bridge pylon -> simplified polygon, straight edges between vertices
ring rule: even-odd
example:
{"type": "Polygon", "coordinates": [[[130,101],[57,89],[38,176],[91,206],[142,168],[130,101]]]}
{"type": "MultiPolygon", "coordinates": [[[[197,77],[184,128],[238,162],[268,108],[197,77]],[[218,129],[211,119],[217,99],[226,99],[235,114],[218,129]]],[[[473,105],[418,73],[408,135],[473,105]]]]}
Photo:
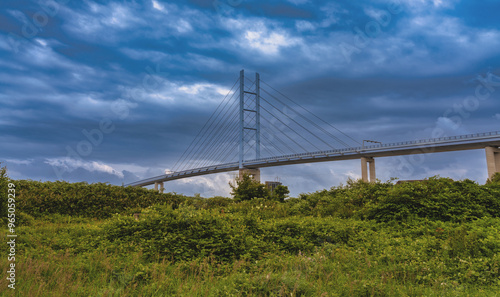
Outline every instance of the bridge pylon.
{"type": "Polygon", "coordinates": [[[240,70],[240,87],[239,110],[239,173],[240,179],[245,172],[250,175],[256,180],[260,181],[260,169],[249,169],[244,167],[243,163],[245,159],[245,143],[246,145],[245,136],[246,130],[254,131],[255,151],[255,159],[260,159],[260,93],[260,78],[259,73],[255,73],[255,92],[245,90],[245,81],[244,70],[240,70]],[[255,104],[251,107],[246,108],[245,95],[247,94],[255,96],[255,104]],[[255,121],[254,125],[249,126],[245,116],[249,113],[255,113],[255,121]]]}
{"type": "Polygon", "coordinates": [[[500,148],[496,147],[489,146],[485,148],[486,153],[486,157],[488,173],[488,179],[492,178],[495,173],[500,172],[500,148]]]}
{"type": "Polygon", "coordinates": [[[159,191],[161,193],[165,192],[164,191],[164,182],[155,182],[154,187],[155,191],[159,191]],[[158,189],[158,186],[160,186],[160,189],[158,189]]]}
{"type": "Polygon", "coordinates": [[[255,180],[259,182],[260,182],[260,169],[256,168],[254,169],[246,168],[242,168],[244,169],[239,169],[239,177],[240,181],[242,179],[244,174],[248,174],[249,175],[255,180]]]}
{"type": "Polygon", "coordinates": [[[376,182],[376,180],[375,161],[373,157],[361,157],[361,164],[362,180],[365,182],[372,182],[372,183],[376,182]],[[369,166],[369,179],[368,176],[368,164],[369,166]]]}

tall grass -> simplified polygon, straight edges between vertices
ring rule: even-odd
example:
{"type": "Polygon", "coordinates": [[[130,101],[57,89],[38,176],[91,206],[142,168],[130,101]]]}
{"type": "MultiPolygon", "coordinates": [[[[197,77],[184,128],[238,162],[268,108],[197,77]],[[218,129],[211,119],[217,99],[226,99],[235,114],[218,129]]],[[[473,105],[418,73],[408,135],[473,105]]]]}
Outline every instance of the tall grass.
{"type": "MultiPolygon", "coordinates": [[[[498,184],[478,185],[469,181],[456,182],[437,178],[424,183],[396,185],[388,183],[369,184],[351,181],[348,185],[308,194],[282,203],[259,199],[238,203],[226,198],[197,199],[152,193],[159,201],[139,207],[135,205],[104,213],[93,209],[96,199],[90,204],[82,203],[90,213],[85,214],[60,201],[75,201],[73,197],[59,198],[75,192],[70,184],[63,184],[61,189],[53,189],[58,184],[36,185],[37,191],[20,190],[19,200],[34,207],[18,208],[22,225],[17,227],[16,291],[8,290],[6,277],[0,278],[0,295],[5,296],[497,296],[500,291],[500,218],[496,208],[500,199],[498,184]],[[45,187],[51,188],[58,198],[29,201],[37,192],[50,193],[45,187]],[[133,215],[137,212],[142,213],[137,220],[133,215]],[[42,214],[35,211],[43,206],[42,214]]],[[[130,189],[125,192],[107,185],[109,193],[121,193],[122,201],[152,201],[147,191],[130,189]]],[[[102,195],[103,203],[111,206],[113,197],[102,195]]],[[[8,267],[7,256],[0,258],[1,267],[8,267]]],[[[73,186],[79,189],[84,185],[73,186]]]]}

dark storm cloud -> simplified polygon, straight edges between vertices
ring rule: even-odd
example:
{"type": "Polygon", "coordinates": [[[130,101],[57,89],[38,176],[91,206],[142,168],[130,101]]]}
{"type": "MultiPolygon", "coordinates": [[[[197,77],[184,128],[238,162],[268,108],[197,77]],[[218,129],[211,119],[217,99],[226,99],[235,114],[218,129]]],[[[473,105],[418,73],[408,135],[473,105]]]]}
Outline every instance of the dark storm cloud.
{"type": "MultiPolygon", "coordinates": [[[[436,126],[451,134],[498,130],[500,86],[496,86],[490,97],[468,112],[463,111],[464,99],[475,94],[475,89],[488,74],[500,77],[500,31],[495,13],[499,7],[497,1],[335,1],[253,1],[193,0],[188,2],[148,1],[20,1],[1,4],[0,29],[0,161],[7,164],[14,177],[50,180],[61,178],[72,181],[106,181],[117,184],[162,173],[164,169],[172,167],[231,87],[243,67],[250,76],[257,70],[265,81],[359,141],[370,137],[386,142],[429,137],[436,126]],[[455,126],[447,117],[461,113],[461,122],[455,126]],[[105,133],[99,123],[103,121],[111,128],[105,133]]],[[[304,176],[288,177],[297,186],[292,193],[330,186],[360,174],[356,164],[342,163],[296,167],[304,176]]],[[[172,183],[169,190],[217,193],[227,191],[228,174],[172,183]]],[[[457,172],[457,158],[452,155],[426,156],[426,161],[415,168],[414,177],[457,172]]],[[[381,176],[396,175],[397,160],[381,160],[381,176]]],[[[464,164],[464,173],[478,180],[485,179],[473,163],[464,164]]],[[[287,175],[280,167],[263,171],[263,176],[287,175]]]]}

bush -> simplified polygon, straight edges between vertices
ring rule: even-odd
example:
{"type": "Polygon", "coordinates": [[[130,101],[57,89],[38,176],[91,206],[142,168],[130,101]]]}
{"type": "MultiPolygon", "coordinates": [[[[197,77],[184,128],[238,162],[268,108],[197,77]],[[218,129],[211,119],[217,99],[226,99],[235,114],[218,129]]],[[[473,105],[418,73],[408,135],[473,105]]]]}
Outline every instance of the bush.
{"type": "Polygon", "coordinates": [[[394,185],[390,182],[373,184],[350,180],[347,185],[307,194],[283,202],[260,197],[235,203],[233,199],[218,197],[207,199],[185,197],[134,188],[124,188],[101,184],[42,183],[27,181],[16,182],[24,208],[19,209],[19,259],[22,282],[16,290],[26,296],[44,295],[79,296],[123,295],[132,296],[285,296],[497,296],[500,276],[500,184],[492,183],[482,186],[470,181],[454,181],[447,179],[433,178],[426,181],[394,185]],[[101,212],[96,205],[102,205],[105,210],[101,212]],[[134,212],[141,212],[141,216],[133,217],[134,212]]]}
{"type": "Polygon", "coordinates": [[[366,218],[385,222],[393,220],[403,221],[417,217],[435,220],[460,222],[466,220],[470,220],[490,216],[497,217],[500,213],[500,195],[492,193],[497,189],[488,188],[487,186],[481,186],[474,182],[469,180],[459,181],[454,181],[450,179],[434,177],[421,182],[403,183],[395,186],[384,195],[380,197],[366,208],[366,218]]]}
{"type": "MultiPolygon", "coordinates": [[[[0,209],[0,214],[3,222],[7,217],[8,195],[8,189],[9,189],[8,185],[10,182],[10,180],[7,175],[7,168],[4,166],[5,167],[0,167],[0,204],[1,202],[0,209]]],[[[1,162],[0,165],[1,166],[1,162]]]]}
{"type": "Polygon", "coordinates": [[[487,184],[500,184],[500,172],[496,172],[492,177],[487,180],[487,184]]]}
{"type": "Polygon", "coordinates": [[[143,208],[160,203],[166,203],[171,204],[176,207],[186,200],[186,197],[169,193],[163,194],[156,191],[142,188],[113,186],[105,183],[88,184],[83,182],[77,183],[71,183],[59,181],[53,182],[41,182],[25,180],[16,180],[17,207],[21,209],[26,213],[35,217],[39,217],[48,214],[57,214],[98,218],[107,218],[116,213],[121,213],[132,209],[143,208]]]}

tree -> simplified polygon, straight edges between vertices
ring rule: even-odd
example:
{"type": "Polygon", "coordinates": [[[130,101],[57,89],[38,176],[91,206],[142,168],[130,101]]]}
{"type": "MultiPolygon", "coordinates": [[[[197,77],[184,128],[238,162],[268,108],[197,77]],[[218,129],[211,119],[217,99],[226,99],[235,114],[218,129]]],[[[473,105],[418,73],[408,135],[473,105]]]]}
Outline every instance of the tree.
{"type": "Polygon", "coordinates": [[[288,195],[290,192],[288,189],[288,187],[283,185],[279,185],[278,184],[272,193],[272,198],[277,201],[282,202],[284,202],[284,200],[288,195]]]}
{"type": "Polygon", "coordinates": [[[487,180],[486,184],[490,184],[494,183],[493,184],[497,183],[500,184],[500,172],[496,172],[492,177],[487,180]]]}
{"type": "Polygon", "coordinates": [[[254,198],[261,198],[268,199],[271,197],[270,192],[265,186],[265,185],[255,180],[248,174],[244,174],[241,179],[236,180],[236,185],[229,184],[232,190],[231,194],[236,201],[241,201],[250,200],[254,198]]]}
{"type": "Polygon", "coordinates": [[[236,201],[241,201],[250,200],[254,198],[263,198],[269,200],[273,200],[281,202],[284,202],[284,199],[288,196],[289,192],[288,187],[281,185],[277,186],[272,192],[263,184],[255,180],[248,174],[244,174],[241,179],[236,181],[236,185],[230,184],[232,191],[231,193],[236,201]]]}

